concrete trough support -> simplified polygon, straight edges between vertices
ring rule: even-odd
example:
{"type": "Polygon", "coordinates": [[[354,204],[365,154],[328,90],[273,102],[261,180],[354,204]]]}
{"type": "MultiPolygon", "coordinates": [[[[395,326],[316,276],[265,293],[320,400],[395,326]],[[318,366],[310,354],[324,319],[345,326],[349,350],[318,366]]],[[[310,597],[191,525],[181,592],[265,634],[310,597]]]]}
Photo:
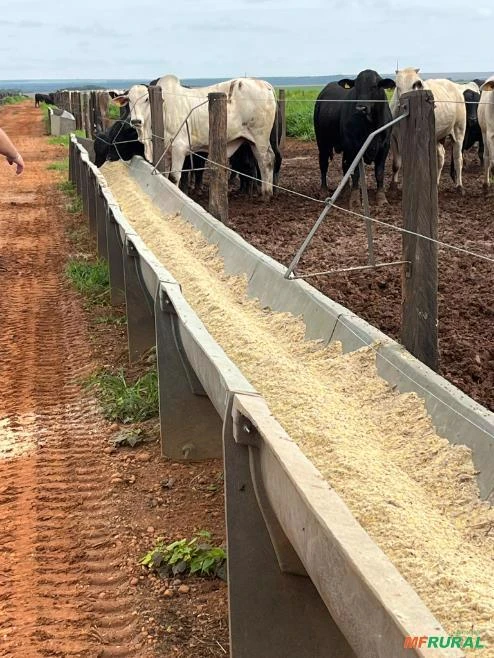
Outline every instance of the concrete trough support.
{"type": "Polygon", "coordinates": [[[97,181],[97,174],[94,175],[95,187],[95,208],[96,226],[97,248],[98,257],[108,260],[107,224],[107,209],[101,187],[97,181]]]}
{"type": "Polygon", "coordinates": [[[76,125],[75,117],[69,112],[65,111],[58,111],[55,108],[50,115],[50,133],[54,136],[60,136],[69,134],[75,131],[76,125]]]}
{"type": "Polygon", "coordinates": [[[125,287],[123,261],[123,255],[122,257],[124,243],[121,239],[119,225],[115,219],[113,208],[105,204],[107,209],[105,214],[106,224],[107,246],[110,283],[110,296],[111,304],[117,306],[125,303],[125,287]]]}
{"type": "Polygon", "coordinates": [[[160,400],[161,447],[163,456],[177,461],[187,459],[198,460],[222,456],[222,422],[193,369],[186,354],[182,340],[181,322],[174,305],[170,287],[178,287],[177,283],[169,283],[159,288],[155,303],[156,341],[160,400]]]}
{"type": "Polygon", "coordinates": [[[154,301],[149,292],[144,281],[140,258],[132,238],[127,238],[124,247],[123,255],[125,292],[125,296],[127,312],[127,325],[129,356],[130,362],[135,362],[147,351],[156,345],[154,317],[154,301]]]}
{"type": "Polygon", "coordinates": [[[355,654],[329,612],[277,520],[265,492],[259,454],[259,438],[250,420],[241,417],[238,410],[238,401],[248,396],[235,396],[234,419],[231,408],[225,419],[223,439],[224,449],[226,513],[228,548],[229,614],[231,653],[235,658],[250,658],[254,656],[268,656],[272,658],[355,658],[355,654]]]}

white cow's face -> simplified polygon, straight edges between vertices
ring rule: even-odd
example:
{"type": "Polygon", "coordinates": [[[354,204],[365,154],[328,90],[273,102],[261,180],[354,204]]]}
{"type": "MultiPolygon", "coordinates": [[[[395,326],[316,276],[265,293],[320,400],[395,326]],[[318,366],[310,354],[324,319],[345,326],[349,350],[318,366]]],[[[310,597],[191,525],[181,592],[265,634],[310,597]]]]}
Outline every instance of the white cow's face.
{"type": "Polygon", "coordinates": [[[407,92],[418,89],[423,89],[423,82],[419,74],[420,69],[412,68],[406,68],[408,69],[396,70],[396,86],[398,97],[407,92]]]}
{"type": "Polygon", "coordinates": [[[114,99],[114,102],[122,106],[128,105],[130,114],[130,122],[137,132],[138,138],[144,145],[146,159],[151,162],[153,153],[152,150],[152,133],[150,103],[147,85],[134,85],[127,93],[114,99]]]}

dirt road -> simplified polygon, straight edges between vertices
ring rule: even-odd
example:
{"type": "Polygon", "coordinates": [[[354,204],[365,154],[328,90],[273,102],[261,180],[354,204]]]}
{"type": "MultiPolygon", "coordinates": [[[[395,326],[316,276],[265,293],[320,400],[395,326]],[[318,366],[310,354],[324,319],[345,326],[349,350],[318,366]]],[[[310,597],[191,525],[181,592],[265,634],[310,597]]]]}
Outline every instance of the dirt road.
{"type": "MultiPolygon", "coordinates": [[[[69,289],[63,275],[69,247],[64,231],[66,216],[61,195],[55,188],[56,173],[47,170],[48,163],[60,157],[63,147],[49,145],[43,134],[42,116],[30,103],[0,109],[0,125],[13,137],[26,162],[26,172],[17,178],[2,157],[0,166],[0,478],[0,657],[33,658],[50,656],[131,657],[225,655],[188,649],[191,634],[197,633],[192,619],[183,621],[187,600],[168,607],[158,600],[162,585],[141,574],[136,566],[140,550],[151,545],[162,523],[180,531],[205,524],[213,505],[194,502],[201,518],[187,518],[181,526],[173,523],[173,507],[158,515],[156,508],[142,511],[147,492],[172,468],[159,461],[157,445],[152,451],[156,464],[137,464],[134,455],[109,454],[110,423],[104,421],[94,400],[81,387],[80,380],[96,367],[87,316],[77,295],[69,289]],[[137,473],[137,482],[132,491],[111,477],[130,469],[137,473]],[[173,635],[189,626],[190,634],[173,635]]],[[[198,468],[175,466],[176,489],[183,485],[190,497],[197,497],[188,482],[199,474],[198,468]]],[[[225,589],[223,585],[215,606],[225,619],[225,589]]],[[[204,595],[200,584],[191,591],[204,595]]]]}

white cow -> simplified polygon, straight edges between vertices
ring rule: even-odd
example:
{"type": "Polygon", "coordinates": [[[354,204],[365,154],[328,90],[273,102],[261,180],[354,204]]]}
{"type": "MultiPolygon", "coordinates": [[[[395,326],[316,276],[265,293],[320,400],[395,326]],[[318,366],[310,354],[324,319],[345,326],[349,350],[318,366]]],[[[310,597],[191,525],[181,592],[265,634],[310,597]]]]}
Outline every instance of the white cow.
{"type": "MultiPolygon", "coordinates": [[[[267,82],[250,78],[234,79],[207,87],[195,88],[183,87],[178,79],[171,74],[158,79],[156,84],[162,88],[165,141],[165,146],[171,145],[171,169],[170,178],[178,185],[180,181],[184,160],[190,149],[194,152],[207,151],[209,143],[209,114],[207,101],[209,93],[222,92],[227,95],[227,153],[229,158],[245,140],[250,143],[261,173],[263,194],[271,195],[273,188],[274,153],[270,144],[270,135],[276,115],[276,99],[273,87],[267,82]]],[[[137,85],[130,89],[126,95],[114,99],[120,105],[128,103],[130,107],[131,121],[138,133],[139,140],[144,143],[146,159],[152,161],[151,113],[147,86],[137,85]]]]}
{"type": "Polygon", "coordinates": [[[481,87],[481,95],[480,102],[478,106],[478,119],[482,134],[484,145],[484,190],[488,193],[490,186],[490,176],[491,168],[494,167],[494,76],[490,76],[481,87]]]}
{"type": "MultiPolygon", "coordinates": [[[[446,79],[431,79],[424,81],[419,77],[419,68],[408,68],[396,71],[396,88],[390,103],[391,111],[394,117],[398,114],[399,106],[399,99],[402,94],[417,89],[427,89],[431,90],[436,101],[434,110],[436,139],[437,143],[438,183],[440,179],[445,157],[444,141],[449,135],[453,141],[453,157],[456,175],[455,183],[458,190],[463,194],[462,177],[462,148],[466,127],[466,112],[463,91],[458,84],[446,79]]],[[[393,159],[393,184],[397,185],[399,172],[401,168],[401,158],[396,129],[393,133],[392,145],[393,159]]]]}

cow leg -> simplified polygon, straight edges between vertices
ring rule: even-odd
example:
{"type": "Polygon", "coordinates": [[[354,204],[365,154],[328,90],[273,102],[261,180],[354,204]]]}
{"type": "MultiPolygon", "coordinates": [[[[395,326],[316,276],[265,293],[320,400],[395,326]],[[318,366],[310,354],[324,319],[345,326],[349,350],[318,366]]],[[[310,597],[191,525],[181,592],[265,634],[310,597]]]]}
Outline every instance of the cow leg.
{"type": "Polygon", "coordinates": [[[456,177],[455,181],[456,189],[462,196],[465,194],[462,184],[462,173],[463,161],[462,148],[464,135],[464,131],[458,131],[454,130],[455,134],[453,136],[453,145],[452,149],[453,153],[454,166],[456,171],[456,177]]]}
{"type": "Polygon", "coordinates": [[[321,191],[324,195],[328,193],[327,180],[328,162],[329,164],[330,149],[326,148],[322,146],[319,146],[319,163],[321,179],[321,191]]]}
{"type": "Polygon", "coordinates": [[[391,139],[392,166],[393,173],[390,188],[395,190],[398,186],[399,176],[401,169],[402,163],[398,140],[398,137],[395,130],[392,130],[391,139]]]}
{"type": "Polygon", "coordinates": [[[437,183],[438,187],[445,159],[445,148],[443,142],[438,142],[437,145],[437,183]]]}
{"type": "MultiPolygon", "coordinates": [[[[360,210],[361,205],[359,183],[359,168],[357,167],[351,176],[349,181],[350,185],[350,190],[349,209],[357,211],[360,210]]],[[[346,174],[350,166],[353,161],[356,154],[352,155],[354,156],[349,157],[343,156],[343,163],[342,161],[343,172],[344,176],[346,174]]]]}
{"type": "Polygon", "coordinates": [[[478,153],[479,157],[480,165],[483,166],[484,162],[484,145],[482,136],[480,136],[479,141],[478,153]]]}
{"type": "Polygon", "coordinates": [[[376,195],[376,203],[378,206],[382,206],[388,203],[384,190],[384,179],[386,156],[387,154],[386,149],[381,149],[378,153],[375,160],[375,175],[377,188],[376,195]]]}
{"type": "Polygon", "coordinates": [[[483,185],[486,196],[490,190],[490,174],[492,163],[493,156],[492,149],[494,142],[492,138],[493,136],[487,135],[487,138],[484,143],[484,185],[483,185]]]}
{"type": "Polygon", "coordinates": [[[271,197],[273,193],[274,154],[270,144],[269,143],[263,148],[256,144],[251,144],[252,151],[257,162],[261,175],[262,183],[261,187],[263,196],[271,197]]]}
{"type": "Polygon", "coordinates": [[[171,172],[169,178],[175,185],[179,186],[181,178],[181,172],[184,167],[184,162],[187,152],[187,148],[176,147],[172,147],[171,172]]]}

